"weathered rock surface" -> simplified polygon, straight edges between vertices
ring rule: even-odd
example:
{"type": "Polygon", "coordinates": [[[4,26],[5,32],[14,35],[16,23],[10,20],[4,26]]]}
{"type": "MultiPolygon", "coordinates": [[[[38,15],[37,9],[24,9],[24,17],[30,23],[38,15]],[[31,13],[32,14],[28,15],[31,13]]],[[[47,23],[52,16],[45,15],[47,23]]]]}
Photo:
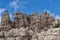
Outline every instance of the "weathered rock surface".
{"type": "Polygon", "coordinates": [[[38,15],[37,12],[35,12],[31,15],[22,14],[21,12],[18,12],[14,14],[14,21],[13,23],[10,19],[10,17],[7,11],[5,11],[5,13],[2,17],[0,28],[0,40],[60,40],[59,36],[60,38],[60,28],[52,28],[55,21],[55,19],[51,16],[50,16],[48,12],[44,11],[41,15],[38,15]]]}
{"type": "Polygon", "coordinates": [[[60,40],[60,28],[55,28],[51,29],[48,29],[48,31],[42,31],[41,33],[37,33],[33,36],[31,40],[60,40]]]}
{"type": "Polygon", "coordinates": [[[3,30],[8,30],[12,28],[13,24],[14,23],[10,21],[10,17],[8,13],[8,11],[5,11],[3,16],[2,17],[1,21],[1,25],[0,29],[3,30]]]}
{"type": "Polygon", "coordinates": [[[44,29],[45,27],[50,28],[51,25],[53,25],[53,23],[55,20],[53,17],[49,15],[49,13],[45,11],[46,12],[42,12],[42,14],[40,16],[40,24],[44,29]]]}

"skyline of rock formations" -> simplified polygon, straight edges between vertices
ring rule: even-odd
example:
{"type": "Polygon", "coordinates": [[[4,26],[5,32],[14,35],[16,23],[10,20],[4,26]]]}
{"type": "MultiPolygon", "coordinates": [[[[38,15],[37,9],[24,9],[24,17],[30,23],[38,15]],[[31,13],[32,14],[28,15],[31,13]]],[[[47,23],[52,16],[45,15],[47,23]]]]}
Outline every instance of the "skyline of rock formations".
{"type": "Polygon", "coordinates": [[[28,27],[28,25],[31,29],[35,30],[34,27],[34,26],[38,26],[37,29],[38,30],[39,29],[43,29],[47,26],[49,29],[51,25],[54,25],[52,24],[55,20],[55,18],[48,13],[50,12],[45,11],[41,13],[43,14],[38,15],[38,13],[36,11],[34,12],[30,15],[24,14],[21,12],[17,12],[13,14],[14,18],[14,22],[12,21],[11,21],[8,11],[6,10],[2,16],[1,21],[1,26],[2,26],[6,27],[4,26],[8,25],[7,27],[7,29],[9,25],[11,27],[9,28],[13,27],[11,28],[15,27],[14,28],[18,27],[16,28],[24,27],[28,27]],[[33,27],[32,28],[32,26],[33,26],[33,27]]]}
{"type": "MultiPolygon", "coordinates": [[[[42,14],[38,15],[38,13],[37,12],[33,12],[33,14],[30,15],[24,14],[22,12],[17,12],[12,15],[14,16],[14,21],[11,21],[8,11],[5,11],[4,14],[2,15],[2,19],[1,18],[0,35],[2,38],[0,38],[1,40],[37,40],[37,38],[35,38],[37,34],[38,37],[40,39],[41,38],[41,40],[43,39],[41,37],[44,36],[44,33],[47,35],[48,35],[48,33],[47,34],[45,32],[49,32],[49,29],[50,29],[50,31],[51,31],[51,28],[53,28],[57,24],[60,23],[60,20],[55,20],[55,18],[52,16],[47,11],[42,12],[42,14]],[[40,35],[40,34],[42,34],[40,35]],[[43,35],[41,36],[41,35],[43,35]],[[6,37],[4,38],[4,37],[6,37]],[[44,33],[43,33],[44,32],[44,33]],[[43,34],[42,33],[43,33],[43,34]],[[39,37],[40,36],[40,37],[39,37]]],[[[55,32],[56,30],[54,29],[52,33],[55,32]],[[55,30],[55,31],[54,30],[55,30]]],[[[50,32],[51,35],[51,32],[50,32]]],[[[50,36],[47,36],[50,37],[50,36]]],[[[58,25],[58,26],[60,26],[58,25]]],[[[60,29],[59,29],[60,30],[60,29]]],[[[59,32],[58,32],[59,33],[59,32]]],[[[57,34],[56,34],[57,35],[57,34]]],[[[59,35],[59,34],[58,34],[59,35]]],[[[59,36],[58,36],[59,37],[59,36]]],[[[43,38],[44,38],[44,37],[43,38]]],[[[54,39],[54,38],[53,38],[54,39]]]]}

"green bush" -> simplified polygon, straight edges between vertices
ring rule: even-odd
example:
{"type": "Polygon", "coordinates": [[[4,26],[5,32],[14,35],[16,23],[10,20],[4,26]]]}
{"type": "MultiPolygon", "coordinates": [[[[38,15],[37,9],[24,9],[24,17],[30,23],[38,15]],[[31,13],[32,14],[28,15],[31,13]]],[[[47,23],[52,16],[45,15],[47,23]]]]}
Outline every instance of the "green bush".
{"type": "Polygon", "coordinates": [[[54,28],[60,28],[60,23],[59,23],[55,25],[54,28]]]}

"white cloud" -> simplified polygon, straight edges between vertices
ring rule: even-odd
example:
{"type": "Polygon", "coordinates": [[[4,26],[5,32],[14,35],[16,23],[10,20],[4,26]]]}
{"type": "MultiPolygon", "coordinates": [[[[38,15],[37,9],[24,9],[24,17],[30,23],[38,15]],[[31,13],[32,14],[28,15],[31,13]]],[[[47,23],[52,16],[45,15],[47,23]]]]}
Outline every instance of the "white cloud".
{"type": "Polygon", "coordinates": [[[50,13],[50,11],[46,9],[42,10],[44,11],[48,11],[46,12],[50,13]]]}
{"type": "Polygon", "coordinates": [[[10,5],[13,9],[14,7],[15,12],[17,10],[18,6],[18,4],[19,0],[16,0],[12,2],[11,1],[10,5]]]}
{"type": "Polygon", "coordinates": [[[26,7],[21,5],[27,4],[27,2],[18,0],[15,0],[9,3],[11,8],[13,8],[15,12],[20,9],[23,8],[24,8],[26,7]]]}
{"type": "Polygon", "coordinates": [[[11,14],[9,14],[9,15],[12,20],[13,15],[11,14]]]}
{"type": "Polygon", "coordinates": [[[14,18],[12,14],[9,14],[11,22],[12,21],[14,21],[14,18]]]}
{"type": "Polygon", "coordinates": [[[46,11],[52,16],[56,19],[60,19],[60,16],[58,14],[52,13],[48,10],[46,9],[43,10],[46,11]]]}
{"type": "Polygon", "coordinates": [[[3,8],[0,8],[0,16],[1,14],[1,13],[5,11],[7,9],[3,8]]]}
{"type": "Polygon", "coordinates": [[[60,19],[60,16],[53,13],[51,15],[56,19],[60,19]]]}
{"type": "Polygon", "coordinates": [[[60,19],[60,16],[58,14],[57,16],[56,14],[55,19],[60,19]]]}

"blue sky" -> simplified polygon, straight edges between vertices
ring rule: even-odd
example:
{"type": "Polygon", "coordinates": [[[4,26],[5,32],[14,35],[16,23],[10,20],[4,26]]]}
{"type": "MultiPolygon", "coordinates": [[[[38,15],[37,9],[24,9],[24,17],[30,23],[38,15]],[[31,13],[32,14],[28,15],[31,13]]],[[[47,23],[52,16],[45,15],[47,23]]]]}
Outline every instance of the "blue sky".
{"type": "Polygon", "coordinates": [[[42,11],[46,10],[50,11],[50,14],[56,18],[60,18],[60,0],[0,0],[0,18],[1,20],[1,16],[5,10],[9,10],[8,11],[10,15],[11,19],[14,19],[12,17],[14,16],[12,14],[15,12],[20,11],[27,14],[31,14],[35,11],[37,11],[39,15],[40,14],[41,14],[42,11]]]}

